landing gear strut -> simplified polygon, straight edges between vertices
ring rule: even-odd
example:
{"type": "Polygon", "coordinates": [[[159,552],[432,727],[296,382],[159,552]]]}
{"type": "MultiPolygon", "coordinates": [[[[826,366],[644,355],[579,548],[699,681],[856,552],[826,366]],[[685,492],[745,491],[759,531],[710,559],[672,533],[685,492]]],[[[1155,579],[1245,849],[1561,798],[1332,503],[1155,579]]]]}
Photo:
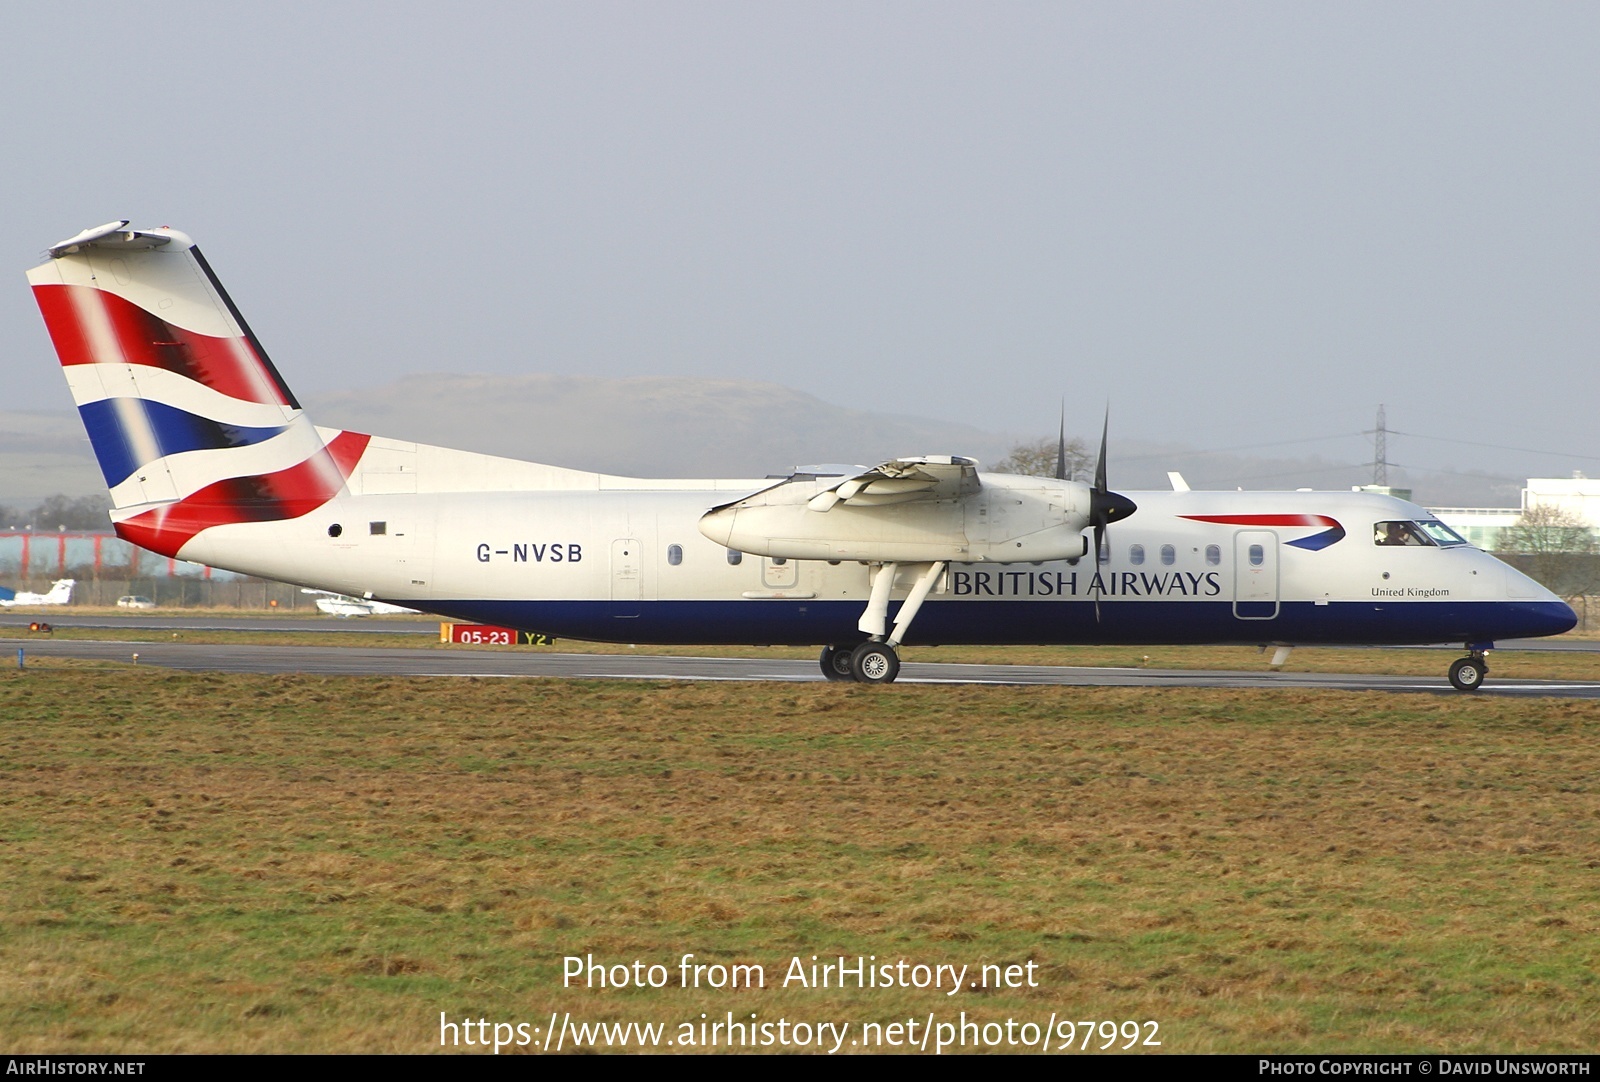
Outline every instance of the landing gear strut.
{"type": "Polygon", "coordinates": [[[1448,676],[1450,682],[1458,691],[1473,692],[1480,689],[1488,671],[1484,648],[1468,644],[1469,656],[1457,659],[1449,667],[1448,676]]]}
{"type": "Polygon", "coordinates": [[[898,565],[894,563],[880,564],[874,574],[869,601],[857,627],[869,636],[869,640],[853,648],[841,645],[824,647],[819,660],[824,676],[831,681],[851,680],[871,684],[891,683],[898,677],[900,662],[896,650],[946,565],[940,562],[912,565],[920,569],[919,577],[897,614],[892,633],[888,629],[888,609],[898,565]]]}

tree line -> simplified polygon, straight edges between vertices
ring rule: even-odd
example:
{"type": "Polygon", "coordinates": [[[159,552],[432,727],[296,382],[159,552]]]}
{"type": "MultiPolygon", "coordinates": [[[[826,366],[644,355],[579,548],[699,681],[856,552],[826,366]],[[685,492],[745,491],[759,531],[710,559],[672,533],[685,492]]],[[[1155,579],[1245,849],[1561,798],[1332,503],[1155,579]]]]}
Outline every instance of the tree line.
{"type": "Polygon", "coordinates": [[[110,530],[108,513],[112,504],[105,494],[77,497],[57,494],[47,498],[29,510],[0,504],[0,528],[13,529],[31,529],[37,531],[79,530],[110,530]]]}

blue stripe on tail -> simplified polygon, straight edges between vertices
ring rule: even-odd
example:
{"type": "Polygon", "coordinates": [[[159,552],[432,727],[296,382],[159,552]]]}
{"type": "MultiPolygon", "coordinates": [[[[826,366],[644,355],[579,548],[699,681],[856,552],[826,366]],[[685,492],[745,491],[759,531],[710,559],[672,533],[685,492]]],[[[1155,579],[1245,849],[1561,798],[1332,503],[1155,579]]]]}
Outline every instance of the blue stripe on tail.
{"type": "Polygon", "coordinates": [[[80,406],[80,413],[108,486],[115,487],[154,458],[190,451],[242,447],[266,441],[285,431],[287,426],[245,427],[218,422],[159,402],[129,398],[96,401],[80,406]],[[134,449],[141,444],[154,447],[157,455],[141,454],[134,449]],[[128,433],[127,424],[141,424],[142,432],[128,433]]]}

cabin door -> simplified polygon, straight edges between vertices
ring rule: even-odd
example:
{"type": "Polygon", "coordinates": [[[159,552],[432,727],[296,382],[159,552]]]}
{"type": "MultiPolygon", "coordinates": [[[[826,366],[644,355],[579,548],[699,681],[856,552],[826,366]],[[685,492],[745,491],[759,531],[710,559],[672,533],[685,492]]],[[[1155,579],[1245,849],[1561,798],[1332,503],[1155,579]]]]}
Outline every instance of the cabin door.
{"type": "Polygon", "coordinates": [[[1266,620],[1275,618],[1279,612],[1278,541],[1275,532],[1262,530],[1239,531],[1235,536],[1234,571],[1234,615],[1241,620],[1266,620]]]}
{"type": "Polygon", "coordinates": [[[642,545],[638,539],[624,538],[613,541],[611,556],[611,600],[616,601],[638,602],[642,596],[642,545]]]}

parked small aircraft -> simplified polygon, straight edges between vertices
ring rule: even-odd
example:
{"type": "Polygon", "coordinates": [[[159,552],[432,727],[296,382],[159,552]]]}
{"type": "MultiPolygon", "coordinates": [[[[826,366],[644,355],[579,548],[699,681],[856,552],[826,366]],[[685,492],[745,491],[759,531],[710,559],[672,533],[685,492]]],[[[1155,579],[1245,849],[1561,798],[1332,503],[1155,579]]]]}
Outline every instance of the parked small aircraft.
{"type": "Polygon", "coordinates": [[[15,591],[5,588],[0,588],[0,607],[27,606],[44,606],[67,605],[70,601],[75,583],[74,579],[61,579],[55,581],[49,591],[45,593],[22,591],[15,591]]]}
{"type": "Polygon", "coordinates": [[[1028,643],[1465,644],[1448,676],[1463,691],[1480,686],[1495,639],[1556,634],[1574,626],[1574,612],[1548,590],[1464,541],[1418,505],[1368,493],[1171,491],[1119,495],[1108,487],[1104,432],[1095,482],[981,473],[975,460],[952,455],[901,458],[870,467],[805,467],[782,479],[649,480],[594,474],[314,426],[190,237],[171,229],[131,229],[120,220],[59,242],[29,277],[112,496],[119,535],[158,553],[360,598],[402,604],[452,617],[575,638],[640,643],[824,644],[820,666],[829,679],[888,682],[897,676],[899,644],[1028,643]]]}
{"type": "Polygon", "coordinates": [[[302,588],[301,593],[314,596],[315,605],[322,613],[342,617],[362,617],[382,615],[417,614],[419,610],[370,599],[357,598],[329,591],[309,588],[302,588]]]}

